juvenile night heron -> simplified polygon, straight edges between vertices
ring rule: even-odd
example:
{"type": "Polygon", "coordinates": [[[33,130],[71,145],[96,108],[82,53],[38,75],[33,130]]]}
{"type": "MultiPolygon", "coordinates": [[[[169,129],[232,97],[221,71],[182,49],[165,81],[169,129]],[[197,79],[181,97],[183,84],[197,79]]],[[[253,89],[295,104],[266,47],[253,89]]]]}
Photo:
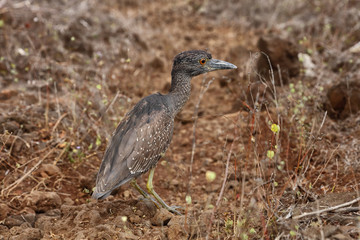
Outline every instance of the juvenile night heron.
{"type": "Polygon", "coordinates": [[[172,139],[174,124],[174,119],[177,114],[183,107],[189,98],[191,91],[191,86],[190,82],[193,77],[208,72],[223,69],[236,69],[237,67],[230,63],[212,58],[211,54],[201,50],[192,50],[180,53],[174,59],[171,75],[172,79],[169,93],[165,95],[158,93],[145,97],[136,104],[131,111],[127,113],[116,129],[108,146],[106,151],[97,176],[96,184],[96,188],[92,195],[93,198],[98,199],[106,198],[116,188],[131,180],[131,185],[137,189],[143,196],[150,199],[159,207],[159,204],[171,212],[178,213],[175,208],[167,205],[154,190],[152,182],[156,164],[167,149],[172,139]],[[156,201],[136,183],[136,178],[150,170],[147,186],[148,191],[156,200],[156,201]]]}

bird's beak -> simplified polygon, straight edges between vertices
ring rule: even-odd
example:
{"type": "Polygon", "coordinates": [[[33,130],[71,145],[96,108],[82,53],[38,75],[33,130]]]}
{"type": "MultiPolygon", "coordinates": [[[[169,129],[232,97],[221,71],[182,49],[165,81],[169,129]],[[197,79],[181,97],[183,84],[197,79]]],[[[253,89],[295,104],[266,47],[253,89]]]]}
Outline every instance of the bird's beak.
{"type": "Polygon", "coordinates": [[[228,62],[216,59],[211,59],[207,61],[207,65],[210,69],[212,72],[212,70],[229,69],[235,69],[238,67],[228,62]]]}

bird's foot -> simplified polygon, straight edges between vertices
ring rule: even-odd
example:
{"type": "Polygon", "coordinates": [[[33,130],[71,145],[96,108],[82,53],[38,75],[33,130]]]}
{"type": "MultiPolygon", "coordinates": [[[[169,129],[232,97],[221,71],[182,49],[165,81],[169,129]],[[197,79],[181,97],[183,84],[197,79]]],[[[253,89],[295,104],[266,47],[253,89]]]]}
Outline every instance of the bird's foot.
{"type": "Polygon", "coordinates": [[[148,200],[154,204],[157,209],[160,209],[161,207],[161,205],[157,202],[155,198],[150,195],[146,195],[148,196],[144,196],[139,199],[143,201],[146,200],[148,200]]]}
{"type": "Polygon", "coordinates": [[[177,209],[185,210],[184,209],[184,207],[180,206],[166,206],[165,208],[170,212],[171,212],[178,215],[182,215],[182,213],[180,213],[177,209]]]}
{"type": "Polygon", "coordinates": [[[157,209],[163,208],[162,207],[166,209],[170,212],[178,215],[182,215],[183,214],[179,212],[178,209],[182,210],[186,209],[184,207],[180,206],[171,206],[165,205],[167,206],[161,206],[159,202],[153,197],[150,195],[149,195],[145,197],[141,197],[140,200],[144,201],[148,200],[154,204],[157,209]]]}

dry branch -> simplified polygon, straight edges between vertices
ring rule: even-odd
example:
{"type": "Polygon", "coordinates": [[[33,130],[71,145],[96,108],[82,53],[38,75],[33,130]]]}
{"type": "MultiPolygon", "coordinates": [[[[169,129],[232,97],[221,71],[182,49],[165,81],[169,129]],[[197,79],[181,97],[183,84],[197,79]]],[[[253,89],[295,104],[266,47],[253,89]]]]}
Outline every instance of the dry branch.
{"type": "Polygon", "coordinates": [[[9,193],[14,189],[23,181],[35,170],[36,170],[43,161],[57,148],[54,148],[50,150],[41,160],[37,162],[35,166],[32,168],[20,178],[13,183],[9,185],[9,186],[5,188],[1,191],[1,195],[4,196],[6,191],[6,197],[8,197],[9,193]]]}
{"type": "Polygon", "coordinates": [[[357,198],[351,201],[347,202],[331,207],[324,209],[311,212],[304,213],[300,215],[292,217],[292,219],[299,219],[308,216],[321,214],[321,213],[333,211],[341,208],[344,207],[351,205],[359,201],[360,201],[360,197],[357,198]]]}

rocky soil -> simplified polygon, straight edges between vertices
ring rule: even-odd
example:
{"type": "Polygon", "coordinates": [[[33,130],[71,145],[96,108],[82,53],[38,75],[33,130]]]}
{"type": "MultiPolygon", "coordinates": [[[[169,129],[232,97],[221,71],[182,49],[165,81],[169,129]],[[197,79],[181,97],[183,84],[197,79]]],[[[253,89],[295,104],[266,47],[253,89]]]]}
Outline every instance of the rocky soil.
{"type": "MultiPolygon", "coordinates": [[[[37,1],[3,0],[0,6],[0,239],[264,239],[359,239],[360,235],[360,113],[360,2],[352,0],[307,1],[303,0],[182,1],[106,0],[69,1],[41,0],[37,1]],[[155,189],[167,203],[183,207],[181,216],[174,215],[163,209],[157,209],[151,201],[142,198],[127,184],[114,191],[108,199],[97,201],[91,198],[97,171],[112,132],[127,111],[143,97],[158,91],[164,93],[169,90],[172,59],[177,53],[190,49],[207,49],[215,58],[226,60],[239,66],[235,71],[219,71],[195,78],[192,82],[192,96],[182,112],[177,116],[172,144],[156,168],[154,180],[155,189]]],[[[145,188],[148,173],[137,180],[145,188]]]]}

